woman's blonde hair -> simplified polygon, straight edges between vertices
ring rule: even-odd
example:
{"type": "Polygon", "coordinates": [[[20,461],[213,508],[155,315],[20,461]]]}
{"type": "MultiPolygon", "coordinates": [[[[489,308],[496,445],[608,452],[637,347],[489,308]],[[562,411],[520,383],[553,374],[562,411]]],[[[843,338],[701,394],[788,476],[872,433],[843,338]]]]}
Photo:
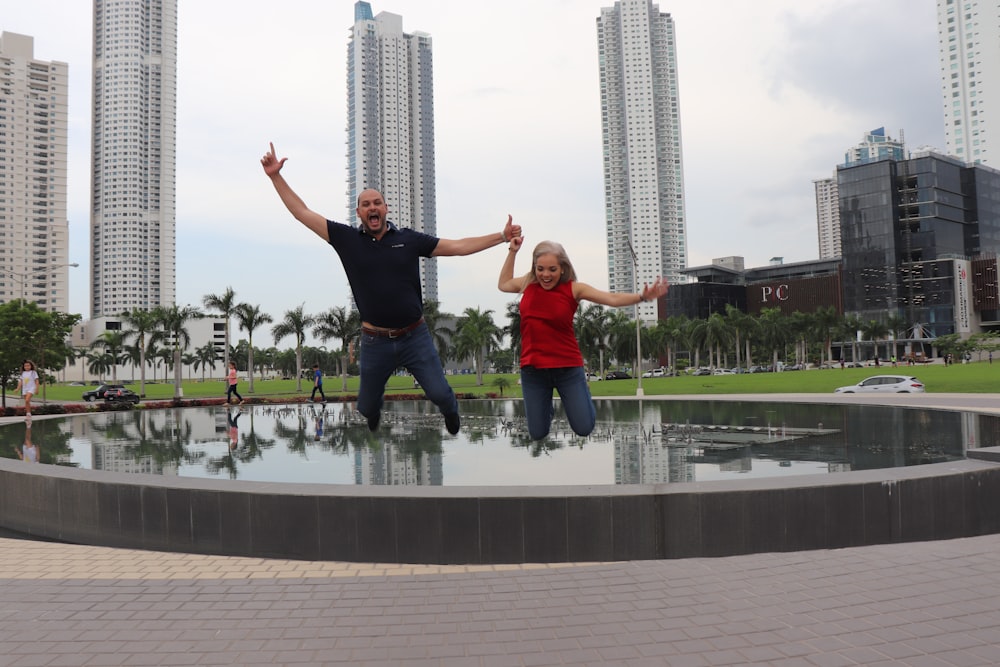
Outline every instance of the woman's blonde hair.
{"type": "Polygon", "coordinates": [[[540,256],[547,254],[554,254],[562,270],[559,281],[560,284],[564,282],[577,280],[574,268],[568,257],[564,248],[561,244],[550,241],[542,241],[534,249],[532,255],[532,262],[531,269],[526,277],[525,286],[532,282],[538,282],[535,273],[535,267],[540,256]]]}

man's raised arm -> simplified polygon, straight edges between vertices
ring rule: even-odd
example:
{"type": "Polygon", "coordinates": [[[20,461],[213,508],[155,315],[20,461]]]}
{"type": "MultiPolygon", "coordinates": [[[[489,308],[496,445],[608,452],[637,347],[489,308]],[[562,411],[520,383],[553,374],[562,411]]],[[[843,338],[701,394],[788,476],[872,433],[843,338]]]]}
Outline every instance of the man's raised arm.
{"type": "Polygon", "coordinates": [[[509,215],[503,231],[478,237],[468,237],[456,240],[446,239],[440,239],[434,251],[431,256],[453,256],[473,254],[500,244],[508,242],[513,238],[521,236],[521,226],[512,224],[512,216],[509,215]]]}
{"type": "Polygon", "coordinates": [[[273,185],[281,200],[292,215],[319,236],[329,243],[329,239],[326,218],[308,208],[300,197],[292,190],[283,177],[280,172],[287,158],[277,159],[273,143],[270,143],[270,150],[262,157],[261,162],[265,173],[271,180],[273,185]]]}

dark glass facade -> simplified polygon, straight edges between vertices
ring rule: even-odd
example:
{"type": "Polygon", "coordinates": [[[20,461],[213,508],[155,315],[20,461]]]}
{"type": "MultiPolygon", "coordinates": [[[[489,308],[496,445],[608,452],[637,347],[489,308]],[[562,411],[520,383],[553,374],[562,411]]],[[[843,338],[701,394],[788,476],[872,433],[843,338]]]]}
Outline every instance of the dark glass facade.
{"type": "Polygon", "coordinates": [[[1000,199],[995,191],[1000,187],[1000,172],[980,166],[971,167],[951,158],[931,153],[902,161],[890,160],[838,169],[844,276],[844,311],[864,319],[885,320],[887,316],[901,315],[912,328],[921,328],[925,335],[933,337],[963,331],[964,302],[962,297],[969,259],[1000,250],[1000,199]]]}

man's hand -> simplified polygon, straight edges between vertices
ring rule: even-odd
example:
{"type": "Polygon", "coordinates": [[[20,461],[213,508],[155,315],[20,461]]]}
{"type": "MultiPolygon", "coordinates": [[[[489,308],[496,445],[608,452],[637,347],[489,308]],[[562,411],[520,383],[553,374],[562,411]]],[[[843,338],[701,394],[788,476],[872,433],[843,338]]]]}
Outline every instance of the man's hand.
{"type": "Polygon", "coordinates": [[[509,240],[516,237],[520,237],[522,233],[520,225],[514,225],[512,222],[512,215],[508,214],[508,220],[504,228],[503,233],[504,238],[509,240]]]}
{"type": "Polygon", "coordinates": [[[279,173],[283,166],[287,158],[277,159],[274,147],[273,142],[269,142],[270,150],[261,158],[261,163],[267,176],[271,177],[279,173]]]}

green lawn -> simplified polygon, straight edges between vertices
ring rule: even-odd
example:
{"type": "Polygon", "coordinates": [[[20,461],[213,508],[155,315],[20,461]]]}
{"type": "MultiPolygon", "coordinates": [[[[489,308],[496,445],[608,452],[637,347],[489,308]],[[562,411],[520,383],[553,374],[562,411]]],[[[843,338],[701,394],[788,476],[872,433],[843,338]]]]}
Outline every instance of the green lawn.
{"type": "MultiPolygon", "coordinates": [[[[949,365],[933,364],[910,367],[902,366],[894,369],[890,366],[843,369],[816,370],[722,376],[645,378],[641,381],[645,395],[771,393],[830,393],[837,387],[855,383],[871,375],[896,373],[915,376],[926,385],[928,392],[955,393],[1000,393],[1000,364],[977,363],[949,365]]],[[[272,397],[309,395],[311,382],[303,379],[301,392],[296,391],[296,380],[257,380],[251,394],[247,380],[240,380],[239,391],[245,397],[272,397]]],[[[447,376],[456,392],[481,395],[501,393],[494,381],[501,376],[490,374],[485,376],[483,386],[476,386],[476,375],[447,376]]],[[[637,379],[590,382],[591,391],[594,396],[634,396],[637,388],[637,379]]],[[[221,397],[226,393],[222,380],[201,381],[197,379],[183,381],[184,398],[221,397]]],[[[83,391],[90,387],[74,387],[61,383],[46,387],[46,397],[55,400],[79,400],[83,391]]],[[[392,377],[387,388],[389,394],[418,394],[411,377],[392,377]]],[[[173,397],[173,384],[146,382],[146,398],[167,400],[173,397]]],[[[330,398],[342,396],[340,376],[327,376],[323,387],[330,398]]],[[[504,375],[510,385],[503,390],[504,397],[521,397],[517,374],[504,375]]],[[[358,377],[349,377],[347,383],[347,394],[357,394],[358,377]]],[[[118,378],[119,382],[138,392],[138,382],[132,382],[131,376],[118,378]]]]}

